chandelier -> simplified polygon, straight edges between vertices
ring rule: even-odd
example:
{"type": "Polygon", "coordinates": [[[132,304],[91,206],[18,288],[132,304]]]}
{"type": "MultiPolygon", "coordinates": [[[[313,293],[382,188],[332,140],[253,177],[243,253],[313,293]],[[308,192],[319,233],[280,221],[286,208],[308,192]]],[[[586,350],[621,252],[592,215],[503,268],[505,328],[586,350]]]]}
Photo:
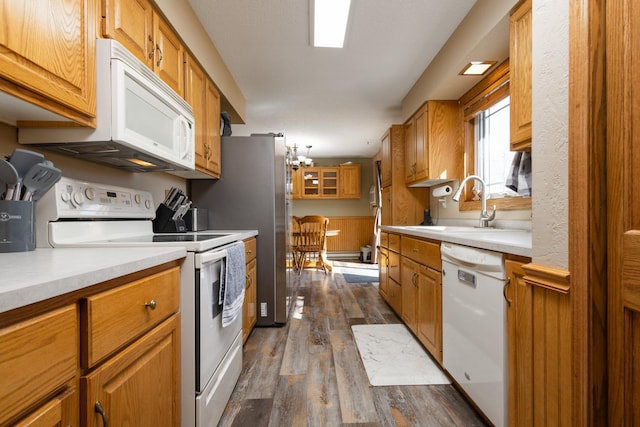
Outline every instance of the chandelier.
{"type": "Polygon", "coordinates": [[[301,167],[313,167],[313,159],[309,157],[310,153],[311,145],[306,145],[307,151],[306,155],[298,155],[298,148],[297,144],[294,144],[293,147],[287,147],[287,163],[291,166],[293,170],[297,170],[301,167]]]}

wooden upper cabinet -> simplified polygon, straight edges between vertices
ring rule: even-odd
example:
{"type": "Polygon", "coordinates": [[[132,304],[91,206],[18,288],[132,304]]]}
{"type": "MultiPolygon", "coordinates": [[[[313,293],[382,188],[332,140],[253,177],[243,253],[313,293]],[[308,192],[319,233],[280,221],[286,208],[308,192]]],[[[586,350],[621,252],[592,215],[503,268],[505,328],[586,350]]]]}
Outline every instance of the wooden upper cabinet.
{"type": "Polygon", "coordinates": [[[339,167],[339,194],[340,198],[350,198],[359,199],[361,195],[361,168],[360,164],[355,164],[341,164],[339,167]]]}
{"type": "Polygon", "coordinates": [[[510,139],[512,151],[530,151],[532,136],[531,132],[532,114],[532,26],[531,13],[532,5],[531,0],[524,0],[510,17],[510,139]]]}
{"type": "Polygon", "coordinates": [[[416,120],[415,116],[405,125],[404,138],[404,145],[405,149],[404,158],[404,162],[405,182],[412,182],[415,176],[416,162],[416,146],[417,142],[416,127],[416,120]]]}
{"type": "Polygon", "coordinates": [[[217,89],[211,80],[207,78],[206,85],[206,92],[205,96],[206,106],[206,130],[205,139],[208,146],[207,169],[214,177],[220,177],[221,171],[221,140],[220,129],[221,125],[220,118],[220,95],[217,89]]]}
{"type": "Polygon", "coordinates": [[[383,225],[416,225],[423,221],[423,210],[429,207],[429,188],[408,188],[405,183],[405,153],[406,144],[405,133],[408,126],[402,125],[392,125],[389,131],[385,133],[382,139],[384,145],[388,141],[390,158],[387,166],[383,156],[382,169],[390,168],[391,182],[388,186],[383,186],[381,206],[383,225]]]}
{"type": "Polygon", "coordinates": [[[205,123],[206,109],[205,98],[207,77],[202,69],[190,55],[185,55],[185,100],[192,106],[195,123],[194,135],[195,139],[195,164],[197,168],[207,168],[207,152],[205,140],[206,128],[205,123]]]}
{"type": "Polygon", "coordinates": [[[184,80],[183,76],[184,48],[178,36],[164,19],[161,18],[158,14],[154,14],[153,24],[154,30],[154,70],[158,76],[181,96],[184,96],[184,80]]]}
{"type": "Polygon", "coordinates": [[[146,64],[149,68],[153,69],[154,46],[153,39],[153,6],[146,0],[102,0],[102,36],[117,40],[134,55],[141,61],[146,64]]]}
{"type": "Polygon", "coordinates": [[[45,2],[34,0],[23,0],[19,1],[1,0],[0,5],[0,56],[0,90],[84,125],[95,127],[96,104],[95,91],[95,41],[96,34],[93,16],[96,16],[95,2],[80,0],[52,0],[45,2]]]}
{"type": "Polygon", "coordinates": [[[392,183],[392,150],[390,134],[390,130],[383,135],[381,142],[381,184],[382,188],[389,187],[392,183]]]}
{"type": "Polygon", "coordinates": [[[301,188],[302,186],[302,173],[300,169],[296,170],[289,168],[289,172],[291,175],[291,199],[297,199],[301,198],[302,192],[301,188]]]}
{"type": "Polygon", "coordinates": [[[303,168],[296,170],[290,169],[291,173],[291,195],[292,199],[345,199],[360,198],[360,192],[361,168],[360,164],[346,164],[338,166],[322,166],[303,168]]]}
{"type": "Polygon", "coordinates": [[[463,143],[460,133],[459,119],[460,117],[458,101],[428,101],[412,118],[406,125],[405,140],[405,182],[409,184],[429,180],[456,179],[462,178],[463,170],[463,143]]]}
{"type": "Polygon", "coordinates": [[[195,162],[196,170],[209,177],[219,178],[221,170],[220,161],[220,98],[219,93],[204,71],[190,55],[185,54],[185,99],[192,107],[195,120],[195,162]]]}
{"type": "Polygon", "coordinates": [[[146,0],[102,0],[102,36],[114,39],[122,44],[158,75],[166,83],[181,96],[184,96],[184,79],[183,75],[184,59],[184,47],[179,38],[164,18],[155,11],[152,4],[146,0]]]}

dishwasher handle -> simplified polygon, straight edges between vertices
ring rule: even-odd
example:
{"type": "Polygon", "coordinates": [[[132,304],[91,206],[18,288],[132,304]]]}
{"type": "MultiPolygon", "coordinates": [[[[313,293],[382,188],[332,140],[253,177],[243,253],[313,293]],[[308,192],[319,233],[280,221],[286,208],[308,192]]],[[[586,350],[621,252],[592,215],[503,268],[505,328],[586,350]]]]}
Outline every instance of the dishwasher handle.
{"type": "Polygon", "coordinates": [[[475,288],[476,286],[476,275],[472,273],[462,270],[458,269],[458,273],[457,274],[458,280],[475,288]]]}

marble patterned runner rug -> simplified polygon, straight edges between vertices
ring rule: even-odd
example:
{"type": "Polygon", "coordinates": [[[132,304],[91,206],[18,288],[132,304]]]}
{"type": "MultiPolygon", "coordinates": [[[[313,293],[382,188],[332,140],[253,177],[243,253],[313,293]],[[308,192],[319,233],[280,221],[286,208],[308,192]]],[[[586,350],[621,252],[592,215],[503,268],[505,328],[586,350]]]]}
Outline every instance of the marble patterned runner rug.
{"type": "Polygon", "coordinates": [[[449,380],[436,363],[431,358],[420,344],[403,324],[369,324],[365,325],[353,325],[352,329],[360,356],[370,382],[374,386],[451,384],[449,380]]]}

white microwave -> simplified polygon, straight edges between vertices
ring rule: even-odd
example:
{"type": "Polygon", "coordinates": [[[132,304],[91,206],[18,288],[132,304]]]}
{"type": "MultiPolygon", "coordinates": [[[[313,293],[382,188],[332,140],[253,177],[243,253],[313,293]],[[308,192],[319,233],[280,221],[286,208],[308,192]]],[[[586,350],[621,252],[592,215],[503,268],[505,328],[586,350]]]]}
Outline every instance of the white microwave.
{"type": "Polygon", "coordinates": [[[96,76],[97,128],[80,127],[18,128],[18,141],[22,144],[33,144],[71,156],[136,172],[151,171],[190,171],[195,169],[194,136],[194,118],[191,106],[146,66],[114,39],[96,39],[96,76]]]}

